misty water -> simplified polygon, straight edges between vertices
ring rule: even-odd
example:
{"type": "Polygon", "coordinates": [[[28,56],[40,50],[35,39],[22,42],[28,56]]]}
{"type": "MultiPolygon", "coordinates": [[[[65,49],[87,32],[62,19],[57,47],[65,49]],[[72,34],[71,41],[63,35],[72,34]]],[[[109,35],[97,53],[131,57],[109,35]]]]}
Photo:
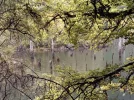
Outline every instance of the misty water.
{"type": "MultiPolygon", "coordinates": [[[[63,67],[69,67],[69,65],[73,69],[79,72],[85,72],[89,70],[97,69],[97,68],[101,69],[105,68],[108,64],[117,64],[122,65],[122,64],[127,62],[126,58],[132,56],[134,56],[134,47],[133,45],[123,46],[122,44],[122,40],[115,40],[113,43],[113,44],[108,47],[101,49],[103,50],[97,51],[92,51],[88,49],[79,48],[75,50],[56,50],[54,53],[55,56],[54,59],[53,63],[54,65],[52,69],[50,64],[52,60],[52,52],[50,51],[46,51],[42,50],[33,52],[23,52],[16,54],[16,58],[17,56],[19,60],[20,59],[25,63],[34,71],[38,74],[45,73],[54,73],[54,70],[55,66],[59,65],[63,67]]],[[[118,92],[114,93],[115,92],[110,92],[109,95],[109,100],[133,100],[134,96],[133,95],[129,95],[129,93],[122,93],[118,92]]],[[[25,97],[23,97],[20,99],[16,96],[13,96],[13,99],[6,99],[8,100],[27,100],[27,98],[25,97]]],[[[20,94],[20,96],[18,97],[24,96],[20,94]]],[[[16,95],[15,92],[14,95],[16,95]]]]}

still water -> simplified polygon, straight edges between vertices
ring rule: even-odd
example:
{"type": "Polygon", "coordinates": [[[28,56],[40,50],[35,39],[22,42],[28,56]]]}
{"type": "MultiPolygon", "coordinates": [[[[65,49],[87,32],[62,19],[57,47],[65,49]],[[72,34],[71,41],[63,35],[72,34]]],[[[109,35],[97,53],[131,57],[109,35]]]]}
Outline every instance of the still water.
{"type": "MultiPolygon", "coordinates": [[[[132,56],[134,56],[134,45],[122,46],[118,43],[120,42],[119,40],[115,40],[112,45],[99,51],[92,51],[88,49],[78,48],[80,49],[72,50],[57,50],[54,52],[54,56],[53,65],[51,68],[52,56],[52,52],[50,51],[43,51],[45,50],[33,52],[32,53],[28,52],[23,52],[16,55],[16,57],[17,57],[23,60],[24,62],[25,63],[37,73],[39,74],[44,73],[54,73],[54,71],[53,71],[55,66],[60,65],[63,67],[66,67],[71,66],[72,68],[73,69],[80,72],[84,72],[90,70],[97,69],[97,68],[101,69],[105,68],[108,64],[118,64],[120,65],[127,62],[126,58],[132,56]]],[[[124,93],[111,93],[110,91],[109,96],[109,100],[133,100],[134,96],[127,94],[129,93],[122,94],[124,93]]],[[[18,99],[19,98],[15,99],[15,98],[11,100],[28,100],[26,98],[18,99]]],[[[12,99],[8,99],[10,100],[12,99]]]]}
{"type": "MultiPolygon", "coordinates": [[[[125,46],[119,47],[118,40],[117,40],[115,41],[114,41],[113,45],[110,46],[99,51],[92,51],[88,49],[78,48],[80,49],[74,50],[58,50],[54,52],[54,58],[53,63],[54,61],[54,66],[60,65],[64,67],[69,66],[70,66],[75,70],[80,72],[84,72],[90,70],[96,69],[98,68],[102,69],[106,67],[109,64],[118,64],[120,65],[128,61],[125,59],[131,56],[134,56],[134,46],[132,45],[125,46]]],[[[36,72],[37,71],[44,73],[51,73],[50,63],[52,59],[52,52],[50,51],[45,51],[41,50],[43,51],[37,51],[32,53],[26,52],[22,54],[19,54],[19,58],[23,59],[23,61],[33,68],[36,72]]]]}

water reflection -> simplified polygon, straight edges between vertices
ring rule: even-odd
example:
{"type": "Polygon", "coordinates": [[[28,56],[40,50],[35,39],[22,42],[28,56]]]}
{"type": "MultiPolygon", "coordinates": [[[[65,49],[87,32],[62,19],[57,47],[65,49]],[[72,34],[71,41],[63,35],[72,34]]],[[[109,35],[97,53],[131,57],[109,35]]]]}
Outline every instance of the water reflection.
{"type": "Polygon", "coordinates": [[[24,59],[24,60],[28,65],[32,66],[35,71],[40,71],[44,73],[45,72],[50,74],[52,69],[51,66],[56,67],[54,66],[60,65],[64,67],[66,66],[70,66],[75,70],[82,72],[89,70],[95,69],[98,68],[102,69],[103,68],[109,64],[122,64],[127,61],[126,60],[127,57],[132,56],[134,55],[133,53],[134,49],[133,45],[129,45],[120,50],[117,44],[118,44],[118,41],[115,41],[112,46],[102,49],[104,50],[96,51],[92,51],[88,49],[81,50],[81,49],[74,50],[62,51],[55,51],[54,53],[54,57],[52,60],[52,56],[51,51],[41,51],[29,53],[27,52],[20,56],[20,58],[24,59]],[[52,64],[54,65],[51,65],[52,64]]]}
{"type": "MultiPolygon", "coordinates": [[[[63,51],[65,50],[59,51],[55,51],[54,53],[54,57],[52,57],[52,52],[50,51],[46,51],[28,52],[28,51],[18,54],[17,58],[19,58],[23,59],[24,63],[32,68],[35,72],[40,74],[43,73],[54,73],[54,70],[55,66],[59,65],[63,67],[70,66],[75,70],[80,72],[84,72],[90,70],[96,69],[97,68],[102,69],[108,65],[111,64],[124,64],[122,63],[126,62],[126,58],[130,56],[134,56],[133,50],[134,52],[134,47],[133,45],[129,45],[125,47],[121,48],[123,47],[118,43],[120,43],[119,40],[115,40],[112,45],[99,51],[94,51],[87,49],[80,49],[82,48],[75,50],[69,50],[63,51]]],[[[124,93],[118,93],[118,100],[123,100],[123,98],[128,98],[129,98],[127,94],[122,97],[121,95],[124,93]]],[[[115,99],[111,97],[117,97],[117,95],[115,94],[111,94],[110,98],[111,98],[110,100],[114,99],[115,100],[115,99]]],[[[9,99],[12,100],[27,100],[26,98],[24,99],[20,99],[16,98],[18,99],[9,99]]],[[[24,74],[23,70],[25,69],[22,69],[22,72],[19,72],[23,75],[24,74]]],[[[14,93],[14,96],[19,94],[14,93]]],[[[27,70],[27,74],[29,71],[30,70],[27,70]]],[[[132,100],[134,99],[130,99],[128,100],[132,100]]],[[[19,95],[21,95],[20,93],[19,95]]],[[[128,99],[124,99],[126,100],[128,99]]]]}

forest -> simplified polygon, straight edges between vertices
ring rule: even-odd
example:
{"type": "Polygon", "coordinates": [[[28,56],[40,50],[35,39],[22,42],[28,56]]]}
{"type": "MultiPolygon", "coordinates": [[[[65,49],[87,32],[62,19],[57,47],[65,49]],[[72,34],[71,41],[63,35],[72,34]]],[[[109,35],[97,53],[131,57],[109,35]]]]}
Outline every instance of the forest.
{"type": "Polygon", "coordinates": [[[134,51],[133,47],[134,41],[134,0],[0,0],[0,100],[134,100],[124,96],[126,95],[134,97],[134,57],[133,53],[134,51]],[[116,94],[121,94],[121,98],[113,97],[114,92],[116,94]],[[132,54],[128,50],[132,48],[132,54]]]}

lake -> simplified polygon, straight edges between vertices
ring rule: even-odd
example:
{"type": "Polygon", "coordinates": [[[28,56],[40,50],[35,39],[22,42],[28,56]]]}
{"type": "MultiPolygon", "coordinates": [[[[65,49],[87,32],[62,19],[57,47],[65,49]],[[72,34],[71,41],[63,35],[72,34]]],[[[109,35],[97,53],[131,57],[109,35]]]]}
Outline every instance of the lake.
{"type": "MultiPolygon", "coordinates": [[[[120,40],[115,40],[112,45],[99,51],[94,51],[87,49],[79,48],[75,50],[58,50],[54,51],[54,57],[52,60],[52,52],[50,51],[46,51],[42,50],[33,52],[20,52],[15,55],[18,59],[20,59],[25,63],[29,66],[28,67],[38,74],[47,73],[54,74],[54,70],[55,66],[59,65],[63,67],[69,67],[69,65],[73,69],[79,72],[85,72],[89,70],[98,69],[96,68],[103,69],[109,64],[118,64],[120,65],[127,62],[126,58],[131,57],[129,56],[134,56],[134,47],[133,45],[123,46],[121,45],[120,40]]],[[[133,100],[134,96],[127,93],[122,93],[116,92],[118,93],[111,93],[110,91],[109,96],[109,100],[133,100]]],[[[25,96],[20,99],[16,96],[10,96],[10,99],[6,99],[9,100],[28,100],[25,96]],[[12,99],[11,98],[12,97],[12,99]]],[[[29,68],[26,73],[28,73],[30,72],[29,68]]],[[[17,94],[21,96],[20,97],[24,95],[19,94],[17,94]]],[[[15,92],[14,95],[17,95],[15,92]]]]}

